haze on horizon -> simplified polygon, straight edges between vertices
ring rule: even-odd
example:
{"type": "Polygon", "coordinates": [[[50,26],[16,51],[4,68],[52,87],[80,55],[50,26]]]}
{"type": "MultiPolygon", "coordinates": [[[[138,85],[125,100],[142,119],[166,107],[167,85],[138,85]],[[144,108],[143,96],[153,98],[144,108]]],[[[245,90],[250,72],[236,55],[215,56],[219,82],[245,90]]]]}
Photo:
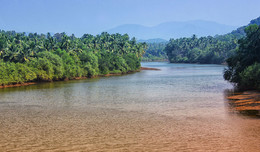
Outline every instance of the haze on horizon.
{"type": "Polygon", "coordinates": [[[49,32],[53,33],[62,32],[69,34],[73,33],[77,36],[81,36],[86,33],[93,34],[95,35],[120,25],[127,24],[138,24],[146,26],[154,26],[165,22],[198,20],[213,21],[221,24],[237,26],[247,25],[251,20],[260,16],[260,0],[210,0],[143,0],[72,0],[22,0],[1,0],[0,11],[0,29],[5,30],[14,30],[18,32],[32,32],[45,33],[49,32]]]}

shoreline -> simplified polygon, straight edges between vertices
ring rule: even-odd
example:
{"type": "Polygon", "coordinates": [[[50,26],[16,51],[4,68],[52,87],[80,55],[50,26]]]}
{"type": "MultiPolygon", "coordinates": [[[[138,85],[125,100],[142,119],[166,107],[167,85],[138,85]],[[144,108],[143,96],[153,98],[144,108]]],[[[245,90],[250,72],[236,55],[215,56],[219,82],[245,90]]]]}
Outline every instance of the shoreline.
{"type": "Polygon", "coordinates": [[[162,69],[155,68],[143,67],[141,67],[140,70],[151,70],[160,71],[162,69]]]}
{"type": "MultiPolygon", "coordinates": [[[[79,80],[88,79],[100,77],[106,77],[115,76],[119,76],[123,75],[130,74],[137,72],[139,72],[143,70],[154,70],[159,71],[160,69],[155,68],[141,67],[141,68],[135,71],[129,71],[125,73],[112,73],[103,75],[99,75],[92,77],[85,77],[87,76],[81,77],[77,77],[70,79],[66,78],[62,80],[55,80],[58,81],[62,81],[79,80]]],[[[0,89],[9,88],[17,87],[26,86],[32,85],[40,83],[44,83],[47,81],[36,81],[34,82],[27,82],[14,84],[4,85],[0,85],[0,89]]],[[[50,82],[54,82],[54,80],[52,81],[48,81],[50,82]]]]}
{"type": "Polygon", "coordinates": [[[252,114],[252,113],[256,115],[256,116],[260,116],[260,92],[255,90],[256,91],[245,91],[241,93],[232,95],[227,97],[227,98],[232,109],[241,113],[248,113],[252,114]]]}
{"type": "Polygon", "coordinates": [[[17,87],[26,86],[30,85],[37,84],[37,82],[24,82],[26,83],[21,83],[6,85],[2,85],[1,84],[0,89],[5,88],[17,87]]]}

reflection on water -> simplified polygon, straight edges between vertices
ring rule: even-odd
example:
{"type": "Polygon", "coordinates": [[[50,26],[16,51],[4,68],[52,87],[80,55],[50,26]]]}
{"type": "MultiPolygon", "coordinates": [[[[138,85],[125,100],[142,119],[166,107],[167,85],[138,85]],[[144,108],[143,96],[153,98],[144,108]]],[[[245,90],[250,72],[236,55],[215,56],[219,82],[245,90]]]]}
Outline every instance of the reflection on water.
{"type": "Polygon", "coordinates": [[[161,71],[143,71],[127,75],[64,82],[44,83],[16,88],[6,88],[0,90],[0,151],[259,151],[260,129],[260,123],[258,119],[246,118],[239,115],[230,114],[230,106],[226,99],[226,89],[232,89],[231,85],[224,81],[222,77],[224,66],[218,65],[174,64],[162,63],[142,63],[146,67],[152,67],[161,69],[161,71]]]}

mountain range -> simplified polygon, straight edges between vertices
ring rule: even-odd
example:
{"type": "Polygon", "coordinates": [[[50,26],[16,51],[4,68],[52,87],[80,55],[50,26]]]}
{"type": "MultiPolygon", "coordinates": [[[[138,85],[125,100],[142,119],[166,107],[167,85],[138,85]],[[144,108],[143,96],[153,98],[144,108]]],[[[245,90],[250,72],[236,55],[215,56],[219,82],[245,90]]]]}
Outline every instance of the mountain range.
{"type": "Polygon", "coordinates": [[[107,32],[111,34],[118,33],[123,34],[127,33],[130,37],[135,37],[138,39],[152,39],[159,38],[169,40],[170,38],[174,38],[174,39],[182,37],[190,37],[194,34],[198,36],[198,37],[205,36],[213,36],[218,35],[225,34],[237,28],[236,26],[233,26],[216,23],[217,22],[198,20],[193,20],[195,21],[175,22],[166,22],[155,26],[151,26],[151,27],[135,24],[126,24],[115,27],[106,31],[107,32]]]}

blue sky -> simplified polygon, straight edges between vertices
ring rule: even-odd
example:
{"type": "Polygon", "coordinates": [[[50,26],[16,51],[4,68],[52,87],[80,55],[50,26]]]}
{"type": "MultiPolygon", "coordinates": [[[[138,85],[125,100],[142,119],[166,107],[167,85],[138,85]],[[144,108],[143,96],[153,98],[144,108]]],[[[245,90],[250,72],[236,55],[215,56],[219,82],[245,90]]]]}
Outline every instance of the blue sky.
{"type": "Polygon", "coordinates": [[[105,30],[124,24],[139,24],[147,26],[153,26],[164,22],[173,21],[205,20],[218,22],[222,24],[238,26],[248,24],[250,20],[260,16],[260,0],[0,0],[0,29],[7,30],[15,30],[19,32],[32,32],[45,33],[49,32],[53,33],[60,32],[65,32],[68,34],[74,33],[78,36],[82,36],[84,33],[97,34],[105,30]]]}

